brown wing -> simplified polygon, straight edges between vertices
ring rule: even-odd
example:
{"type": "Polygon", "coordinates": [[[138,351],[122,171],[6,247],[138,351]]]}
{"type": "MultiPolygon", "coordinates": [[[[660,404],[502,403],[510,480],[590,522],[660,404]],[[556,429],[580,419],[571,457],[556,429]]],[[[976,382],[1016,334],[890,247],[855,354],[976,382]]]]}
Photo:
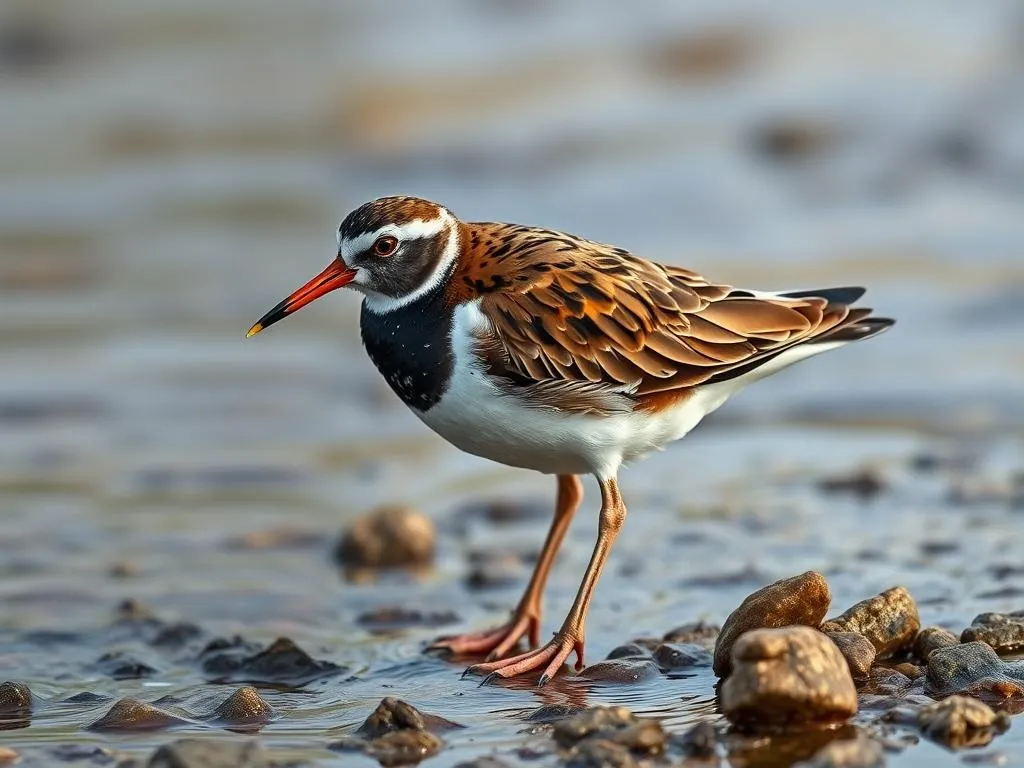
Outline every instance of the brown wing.
{"type": "Polygon", "coordinates": [[[707,381],[728,378],[731,371],[746,371],[791,346],[823,336],[865,316],[869,310],[852,310],[845,304],[831,304],[825,297],[768,298],[710,283],[692,271],[642,260],[623,250],[552,231],[502,224],[466,224],[465,258],[452,287],[463,298],[480,297],[480,309],[493,326],[493,336],[480,346],[492,372],[555,406],[562,402],[568,410],[597,411],[615,410],[608,397],[628,395],[633,405],[660,401],[707,381]],[[585,395],[578,403],[570,397],[576,391],[585,395]],[[593,404],[599,392],[608,400],[593,404]]]}

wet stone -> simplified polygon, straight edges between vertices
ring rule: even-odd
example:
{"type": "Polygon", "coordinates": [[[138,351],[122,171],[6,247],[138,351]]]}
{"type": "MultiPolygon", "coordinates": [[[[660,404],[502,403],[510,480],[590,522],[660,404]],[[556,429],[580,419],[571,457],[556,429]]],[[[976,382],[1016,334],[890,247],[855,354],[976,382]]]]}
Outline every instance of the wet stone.
{"type": "Polygon", "coordinates": [[[863,469],[852,473],[834,476],[823,479],[818,484],[819,490],[827,494],[849,494],[863,501],[869,501],[887,489],[887,483],[883,477],[875,471],[867,469],[863,469]]]}
{"type": "Polygon", "coordinates": [[[214,709],[210,714],[207,719],[234,726],[246,726],[265,725],[275,716],[275,710],[261,697],[256,689],[250,686],[239,688],[214,709]]]}
{"type": "Polygon", "coordinates": [[[397,606],[387,606],[363,613],[358,617],[357,622],[374,632],[388,632],[413,627],[438,627],[456,623],[460,620],[459,616],[451,610],[435,611],[425,611],[397,606]]]}
{"type": "Polygon", "coordinates": [[[112,749],[90,744],[66,743],[47,748],[45,752],[46,762],[42,763],[30,761],[29,765],[33,766],[42,764],[48,767],[56,764],[67,765],[90,766],[100,766],[115,765],[119,768],[126,762],[130,766],[137,765],[126,761],[122,762],[118,757],[123,757],[123,753],[120,754],[112,749]]]}
{"type": "Polygon", "coordinates": [[[717,753],[717,747],[718,735],[713,723],[707,720],[702,720],[680,736],[673,738],[673,743],[677,744],[685,757],[701,760],[709,760],[715,757],[717,753]]]}
{"type": "Polygon", "coordinates": [[[822,632],[858,632],[872,642],[879,658],[884,658],[911,646],[920,628],[920,621],[916,604],[905,587],[897,586],[854,605],[840,616],[825,622],[821,627],[822,632]]]}
{"type": "Polygon", "coordinates": [[[405,730],[425,731],[423,730],[438,731],[455,729],[464,727],[439,716],[422,712],[406,702],[392,697],[385,697],[371,715],[367,718],[356,732],[357,736],[367,739],[374,739],[389,733],[405,730]]]}
{"type": "Polygon", "coordinates": [[[866,690],[876,694],[891,696],[897,696],[903,694],[911,687],[912,681],[910,677],[895,669],[883,667],[876,667],[870,671],[867,683],[866,690]]]}
{"type": "Polygon", "coordinates": [[[1009,614],[993,613],[986,613],[978,615],[972,622],[971,626],[964,629],[960,639],[963,643],[978,641],[988,644],[998,653],[1015,653],[1024,648],[1024,611],[1017,611],[1009,614]]]}
{"type": "Polygon", "coordinates": [[[1008,662],[1001,659],[989,645],[981,642],[972,642],[936,649],[929,654],[926,672],[926,688],[929,692],[939,696],[961,693],[1000,700],[1024,698],[1024,661],[1008,662]]]}
{"type": "Polygon", "coordinates": [[[148,677],[156,673],[156,669],[122,651],[113,651],[100,656],[95,665],[96,669],[102,673],[116,680],[137,679],[148,677]]]}
{"type": "Polygon", "coordinates": [[[773,583],[749,595],[725,622],[715,644],[713,665],[714,673],[719,677],[727,677],[731,671],[733,646],[741,635],[751,630],[765,628],[775,628],[794,625],[818,626],[826,614],[831,597],[825,578],[820,573],[809,571],[802,574],[773,583]]]}
{"type": "Polygon", "coordinates": [[[826,635],[836,644],[846,661],[854,681],[863,681],[868,679],[876,654],[875,648],[872,642],[858,632],[827,632],[826,635]]]}
{"type": "Polygon", "coordinates": [[[606,658],[609,660],[627,658],[634,658],[639,659],[652,657],[652,651],[646,646],[638,642],[631,642],[614,648],[609,652],[606,658]]]}
{"type": "Polygon", "coordinates": [[[397,766],[413,764],[438,753],[444,744],[440,739],[429,731],[409,730],[389,732],[370,742],[365,749],[366,753],[384,766],[397,766]]]}
{"type": "Polygon", "coordinates": [[[698,667],[709,667],[712,663],[712,653],[702,645],[677,643],[664,643],[657,647],[653,653],[654,660],[663,671],[668,671],[698,667]]]}
{"type": "Polygon", "coordinates": [[[472,590],[498,589],[520,584],[523,580],[525,575],[525,570],[522,558],[515,553],[509,552],[474,552],[469,555],[470,571],[466,578],[466,586],[472,590]]]}
{"type": "Polygon", "coordinates": [[[650,658],[620,658],[601,661],[587,667],[579,673],[580,677],[588,680],[601,682],[626,684],[656,677],[660,674],[659,666],[650,658]]]}
{"type": "Polygon", "coordinates": [[[754,630],[742,636],[733,648],[733,673],[723,684],[720,691],[722,711],[732,723],[745,727],[753,727],[809,723],[843,722],[857,712],[857,694],[847,663],[834,643],[822,633],[808,627],[791,626],[778,629],[754,630]]]}
{"type": "Polygon", "coordinates": [[[914,640],[913,651],[915,658],[922,662],[927,662],[929,655],[935,650],[959,644],[960,640],[951,632],[941,627],[931,626],[922,628],[914,640]]]}
{"type": "Polygon", "coordinates": [[[792,162],[818,155],[835,142],[836,136],[833,128],[810,120],[794,119],[773,121],[758,127],[751,137],[751,146],[756,153],[766,159],[778,162],[792,162]]]}
{"type": "Polygon", "coordinates": [[[96,731],[151,730],[162,729],[183,724],[187,721],[176,715],[158,708],[150,704],[131,698],[123,698],[114,703],[108,712],[86,728],[96,731]]]}
{"type": "Polygon", "coordinates": [[[32,705],[32,695],[28,686],[21,682],[15,681],[7,681],[0,684],[0,714],[23,714],[31,711],[32,705]]]}
{"type": "Polygon", "coordinates": [[[648,754],[660,754],[664,749],[667,738],[661,724],[657,720],[638,718],[625,707],[595,706],[569,718],[556,722],[552,733],[555,740],[561,747],[570,747],[584,741],[606,741],[623,747],[634,752],[648,754]]]}
{"type": "Polygon", "coordinates": [[[964,696],[952,696],[922,708],[918,714],[918,725],[925,736],[950,748],[978,747],[986,745],[997,735],[1005,731],[1010,725],[1008,716],[1004,713],[996,713],[986,704],[976,699],[964,696]]]}
{"type": "Polygon", "coordinates": [[[181,739],[158,748],[147,763],[147,768],[267,768],[270,764],[260,743],[253,740],[240,741],[232,740],[194,739],[181,739]]]}
{"type": "Polygon", "coordinates": [[[428,565],[433,559],[435,548],[435,530],[431,520],[418,511],[406,506],[393,505],[378,508],[357,518],[342,535],[335,552],[336,558],[347,567],[358,569],[417,567],[428,565]]]}
{"type": "Polygon", "coordinates": [[[633,768],[637,766],[637,762],[626,747],[604,739],[587,740],[573,749],[564,764],[568,768],[633,768]]]}
{"type": "Polygon", "coordinates": [[[586,710],[586,707],[582,705],[566,703],[555,703],[543,706],[533,711],[525,718],[527,722],[538,723],[551,723],[568,718],[586,710]]]}
{"type": "Polygon", "coordinates": [[[685,624],[668,631],[662,639],[667,643],[692,644],[700,645],[712,649],[721,630],[720,626],[703,621],[698,621],[685,624]]]}
{"type": "Polygon", "coordinates": [[[796,768],[882,768],[885,764],[884,748],[877,740],[861,736],[854,739],[842,739],[831,742],[821,749],[817,751],[809,761],[799,763],[796,768]]]}
{"type": "Polygon", "coordinates": [[[211,653],[204,652],[203,671],[212,678],[212,682],[245,682],[279,684],[299,686],[317,679],[342,673],[346,669],[328,661],[315,660],[288,638],[279,638],[264,650],[252,655],[240,655],[238,651],[245,650],[244,646],[211,653]]]}
{"type": "Polygon", "coordinates": [[[200,638],[205,634],[197,625],[186,622],[175,622],[161,627],[149,642],[153,647],[176,649],[200,638]]]}

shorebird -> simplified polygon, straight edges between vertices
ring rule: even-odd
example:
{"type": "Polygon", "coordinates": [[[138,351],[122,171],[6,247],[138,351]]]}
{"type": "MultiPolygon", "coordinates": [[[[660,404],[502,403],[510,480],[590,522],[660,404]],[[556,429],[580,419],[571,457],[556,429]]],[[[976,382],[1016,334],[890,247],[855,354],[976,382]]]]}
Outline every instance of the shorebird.
{"type": "Polygon", "coordinates": [[[582,669],[586,617],[599,576],[627,514],[616,480],[621,467],[682,437],[739,390],[802,359],[881,333],[895,322],[854,305],[865,289],[848,287],[776,293],[738,289],[710,282],[691,270],[645,260],[624,249],[541,228],[501,223],[463,222],[442,205],[414,197],[385,197],[366,203],[348,214],[339,226],[337,256],[325,270],[278,304],[247,332],[250,337],[331,291],[347,285],[363,294],[359,329],[366,352],[393,390],[421,421],[459,449],[501,463],[557,476],[557,499],[550,529],[526,591],[506,624],[482,632],[441,638],[431,647],[459,654],[488,654],[486,661],[466,670],[504,679],[540,670],[539,685],[547,682],[573,653],[582,669]],[[551,641],[539,647],[542,592],[556,553],[582,497],[582,474],[594,475],[602,493],[597,542],[571,609],[551,641]],[[532,650],[508,656],[528,636],[532,650]]]}

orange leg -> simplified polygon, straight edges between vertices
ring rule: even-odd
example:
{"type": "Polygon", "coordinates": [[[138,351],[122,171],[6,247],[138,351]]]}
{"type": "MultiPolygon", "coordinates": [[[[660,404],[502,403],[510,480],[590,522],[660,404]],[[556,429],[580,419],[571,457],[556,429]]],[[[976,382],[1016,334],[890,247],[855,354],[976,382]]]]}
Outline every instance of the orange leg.
{"type": "Polygon", "coordinates": [[[539,643],[542,593],[554,560],[583,495],[582,482],[574,475],[559,475],[556,505],[553,519],[539,558],[527,587],[509,622],[482,632],[438,638],[427,650],[445,650],[455,654],[475,654],[488,653],[487,660],[502,658],[517,644],[522,637],[528,636],[532,647],[539,643]]]}
{"type": "Polygon", "coordinates": [[[602,500],[598,537],[591,559],[572,607],[561,628],[550,642],[541,648],[502,660],[473,665],[466,671],[486,674],[485,683],[496,677],[509,678],[543,668],[538,684],[543,685],[554,676],[572,653],[576,653],[576,670],[582,669],[583,665],[586,617],[593,593],[610,550],[625,519],[626,511],[615,479],[600,480],[602,500]]]}

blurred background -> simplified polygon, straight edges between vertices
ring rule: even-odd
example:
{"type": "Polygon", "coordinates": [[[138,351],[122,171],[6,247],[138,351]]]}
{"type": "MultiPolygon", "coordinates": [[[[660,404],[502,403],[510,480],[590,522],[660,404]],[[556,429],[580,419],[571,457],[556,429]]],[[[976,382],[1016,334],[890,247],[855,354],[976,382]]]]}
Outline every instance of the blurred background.
{"type": "MultiPolygon", "coordinates": [[[[7,0],[0,9],[0,564],[1,629],[100,623],[117,599],[131,595],[193,620],[282,629],[330,645],[356,606],[409,598],[408,583],[362,592],[336,578],[320,545],[353,515],[384,502],[410,503],[442,520],[466,500],[497,495],[550,500],[552,481],[461,455],[424,429],[387,388],[359,347],[356,295],[334,295],[255,339],[242,340],[250,324],[334,257],[336,225],[348,210],[380,194],[413,194],[443,202],[465,220],[509,220],[570,231],[747,287],[778,290],[865,283],[871,305],[900,323],[879,339],[804,364],[738,397],[691,440],[627,474],[623,487],[641,513],[624,561],[642,569],[644,542],[668,524],[656,507],[709,527],[686,568],[724,567],[719,542],[733,541],[727,569],[754,580],[836,561],[853,550],[897,547],[879,521],[920,531],[922,503],[829,516],[810,503],[772,549],[757,532],[714,527],[716,514],[762,512],[752,498],[792,511],[788,493],[743,485],[759,479],[894,464],[923,447],[981,445],[997,454],[977,493],[1007,493],[1022,466],[1019,436],[1024,424],[1024,7],[1012,0],[925,0],[830,2],[548,0],[408,3],[391,0],[177,0],[7,0]]],[[[741,581],[672,598],[689,615],[723,616],[751,586],[741,581]]],[[[417,599],[444,604],[465,574],[461,551],[441,537],[438,576],[417,599]]],[[[589,551],[593,519],[579,524],[556,592],[560,614],[589,551]]],[[[864,566],[848,584],[887,586],[919,552],[897,564],[864,566]]],[[[964,591],[962,551],[941,576],[920,577],[940,595],[964,591]]],[[[514,599],[516,587],[461,617],[480,620],[514,599]]],[[[930,498],[975,491],[976,473],[968,473],[930,498]]],[[[940,518],[928,530],[961,538],[960,517],[940,518]]],[[[653,601],[634,620],[658,626],[666,603],[653,601]]],[[[605,593],[644,601],[649,581],[605,593]]],[[[597,611],[597,626],[621,626],[621,614],[597,611]]],[[[522,539],[539,546],[544,523],[534,523],[522,539]]]]}

